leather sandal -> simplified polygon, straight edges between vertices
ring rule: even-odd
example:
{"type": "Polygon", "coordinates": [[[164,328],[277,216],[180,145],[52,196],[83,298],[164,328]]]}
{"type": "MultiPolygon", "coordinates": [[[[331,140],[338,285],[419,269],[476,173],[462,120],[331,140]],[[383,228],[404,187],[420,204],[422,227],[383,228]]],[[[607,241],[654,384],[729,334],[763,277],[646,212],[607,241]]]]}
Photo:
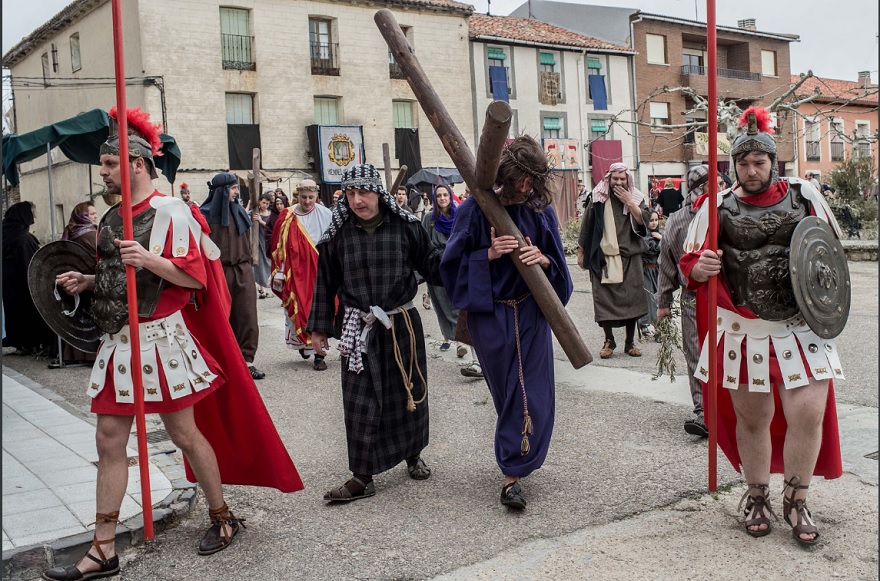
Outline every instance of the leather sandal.
{"type": "Polygon", "coordinates": [[[522,495],[522,490],[519,481],[515,481],[503,486],[500,499],[502,504],[512,509],[523,510],[526,506],[526,501],[522,495]]]}
{"type": "Polygon", "coordinates": [[[606,339],[606,340],[599,354],[601,359],[607,359],[612,357],[616,344],[614,340],[606,339]]]}
{"type": "Polygon", "coordinates": [[[744,514],[746,517],[744,524],[745,532],[752,537],[760,537],[765,536],[771,532],[771,522],[767,515],[767,512],[777,520],[779,519],[773,511],[768,498],[769,490],[769,486],[765,484],[749,484],[748,488],[742,497],[738,506],[737,510],[742,510],[744,501],[748,500],[745,505],[744,514]],[[748,527],[758,526],[766,523],[767,529],[751,529],[748,527]],[[755,489],[760,494],[753,495],[750,493],[755,489]]]}
{"type": "Polygon", "coordinates": [[[427,480],[431,475],[431,469],[428,467],[423,459],[420,456],[415,463],[407,467],[409,475],[413,480],[427,480]]]}
{"type": "Polygon", "coordinates": [[[818,529],[814,524],[810,524],[812,516],[806,505],[806,499],[795,499],[798,490],[807,490],[810,485],[800,485],[801,479],[797,476],[792,476],[790,480],[784,481],[785,487],[783,491],[783,501],[784,519],[786,523],[792,526],[792,536],[800,545],[808,547],[816,544],[820,536],[818,529]],[[796,511],[797,524],[792,524],[790,516],[792,510],[796,511]],[[814,534],[813,539],[807,540],[800,537],[801,534],[814,534]],[[791,489],[791,495],[786,494],[788,489],[791,489]]]}
{"type": "MultiPolygon", "coordinates": [[[[41,578],[47,581],[80,581],[116,576],[120,571],[118,554],[107,558],[100,546],[106,544],[115,543],[115,537],[103,540],[93,537],[92,545],[98,554],[97,558],[88,551],[81,561],[87,558],[99,565],[99,569],[94,571],[82,572],[77,568],[76,564],[65,567],[54,567],[44,572],[41,578]]],[[[95,524],[113,523],[118,522],[119,511],[106,514],[97,512],[95,524]]]]}
{"type": "Polygon", "coordinates": [[[354,477],[342,485],[327,492],[324,496],[324,501],[335,502],[348,502],[373,496],[375,495],[375,485],[373,481],[366,483],[356,477],[354,477]],[[351,484],[360,488],[354,492],[348,487],[351,484]]]}
{"type": "Polygon", "coordinates": [[[198,555],[209,555],[223,550],[229,546],[242,528],[247,528],[244,524],[244,519],[236,518],[229,509],[227,504],[224,501],[224,505],[218,509],[209,509],[209,516],[212,524],[201,540],[198,550],[198,555]],[[225,524],[232,530],[231,535],[227,534],[225,524]]]}

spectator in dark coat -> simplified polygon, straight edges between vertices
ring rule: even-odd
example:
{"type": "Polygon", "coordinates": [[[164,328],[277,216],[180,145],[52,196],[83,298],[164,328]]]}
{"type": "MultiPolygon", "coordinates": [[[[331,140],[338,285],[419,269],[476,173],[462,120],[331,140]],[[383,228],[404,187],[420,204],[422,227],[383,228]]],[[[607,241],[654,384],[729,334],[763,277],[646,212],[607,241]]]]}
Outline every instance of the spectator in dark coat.
{"type": "Polygon", "coordinates": [[[680,191],[676,189],[672,178],[666,178],[663,190],[658,194],[657,203],[663,215],[668,216],[681,208],[682,198],[680,191]]]}

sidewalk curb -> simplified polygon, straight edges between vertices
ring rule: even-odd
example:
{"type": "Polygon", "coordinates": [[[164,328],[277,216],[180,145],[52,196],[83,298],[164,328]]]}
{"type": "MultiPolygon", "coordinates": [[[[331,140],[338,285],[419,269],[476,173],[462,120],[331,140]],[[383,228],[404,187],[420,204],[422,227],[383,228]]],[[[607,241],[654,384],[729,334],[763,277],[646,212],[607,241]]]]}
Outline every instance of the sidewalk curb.
{"type": "MultiPolygon", "coordinates": [[[[22,581],[39,578],[46,569],[56,566],[65,566],[76,562],[89,550],[94,532],[86,532],[56,540],[8,550],[2,552],[2,579],[13,581],[22,581]]],[[[185,479],[183,466],[164,454],[154,455],[158,450],[152,447],[154,463],[172,483],[172,492],[159,502],[154,504],[153,511],[154,532],[161,532],[190,512],[197,498],[197,485],[185,479]]],[[[73,406],[58,395],[29,378],[9,368],[4,368],[4,373],[72,414],[94,425],[94,417],[73,406]]],[[[143,512],[118,523],[116,530],[116,553],[120,554],[129,547],[141,544],[144,540],[143,512]]]]}

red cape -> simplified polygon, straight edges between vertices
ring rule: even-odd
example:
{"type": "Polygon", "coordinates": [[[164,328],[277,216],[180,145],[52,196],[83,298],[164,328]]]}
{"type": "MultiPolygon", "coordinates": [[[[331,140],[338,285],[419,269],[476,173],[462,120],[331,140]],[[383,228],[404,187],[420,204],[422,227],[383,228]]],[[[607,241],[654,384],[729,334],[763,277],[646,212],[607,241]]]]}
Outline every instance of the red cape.
{"type": "MultiPolygon", "coordinates": [[[[210,260],[203,254],[207,275],[206,290],[199,294],[200,303],[197,307],[190,303],[182,312],[189,330],[222,367],[226,380],[225,384],[194,405],[194,415],[198,427],[214,449],[220,469],[221,481],[225,484],[248,485],[275,488],[283,492],[294,492],[305,488],[259,393],[228,322],[231,304],[227,283],[219,260],[210,260]]],[[[206,234],[210,229],[196,206],[192,212],[206,234]]],[[[187,478],[192,482],[196,480],[189,464],[184,457],[187,478]]]]}
{"type": "Polygon", "coordinates": [[[283,262],[285,279],[282,292],[272,291],[282,300],[282,304],[300,340],[305,345],[311,345],[310,334],[305,331],[312,302],[315,283],[317,278],[318,254],[314,244],[310,239],[303,225],[292,208],[285,208],[280,212],[272,234],[270,249],[273,276],[283,262]],[[284,236],[284,245],[280,244],[284,236]]]}
{"type": "MultiPolygon", "coordinates": [[[[833,381],[829,381],[828,396],[822,426],[822,440],[814,474],[829,479],[839,478],[843,473],[833,381]]],[[[736,438],[736,417],[728,389],[717,381],[718,420],[718,445],[738,473],[741,465],[736,438]]],[[[773,388],[775,411],[770,428],[772,449],[770,473],[784,473],[783,448],[787,426],[777,390],[773,388]]],[[[699,338],[706,338],[708,323],[708,284],[701,284],[696,288],[697,298],[697,325],[699,338]]],[[[749,318],[755,317],[733,306],[727,287],[722,278],[717,285],[718,305],[737,312],[749,318]]],[[[688,277],[700,252],[693,252],[683,255],[680,265],[684,274],[688,277]]],[[[719,348],[717,378],[721,379],[725,352],[722,344],[719,348]]],[[[787,191],[787,183],[779,182],[781,192],[773,192],[772,198],[765,203],[773,203],[787,191]]],[[[709,400],[708,384],[703,382],[703,395],[704,409],[709,400]]],[[[695,208],[700,206],[709,196],[701,196],[694,204],[695,208]]],[[[706,413],[705,420],[709,427],[713,419],[706,413]]]]}

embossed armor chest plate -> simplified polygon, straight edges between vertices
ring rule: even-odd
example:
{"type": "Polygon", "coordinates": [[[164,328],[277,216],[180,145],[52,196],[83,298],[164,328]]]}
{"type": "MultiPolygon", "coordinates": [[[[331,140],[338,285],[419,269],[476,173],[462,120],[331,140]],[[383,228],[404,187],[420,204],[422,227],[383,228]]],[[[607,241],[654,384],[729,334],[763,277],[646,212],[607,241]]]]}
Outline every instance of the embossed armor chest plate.
{"type": "MultiPolygon", "coordinates": [[[[121,259],[120,249],[113,244],[114,239],[123,239],[123,222],[116,205],[109,210],[101,221],[97,247],[99,259],[95,271],[95,299],[92,313],[96,324],[105,332],[113,334],[118,332],[128,321],[125,267],[121,259]]],[[[149,317],[154,313],[165,282],[161,277],[144,268],[137,268],[136,273],[136,285],[139,317],[149,317]]],[[[133,239],[146,248],[149,244],[151,229],[155,218],[156,210],[151,207],[133,218],[133,239]]]]}
{"type": "Polygon", "coordinates": [[[723,251],[722,258],[723,271],[735,305],[748,307],[758,316],[767,320],[783,320],[795,315],[799,310],[791,284],[789,259],[792,235],[798,223],[809,214],[809,207],[800,195],[799,188],[792,184],[786,196],[774,205],[763,207],[750,204],[733,195],[726,196],[719,210],[719,248],[723,251]]]}

